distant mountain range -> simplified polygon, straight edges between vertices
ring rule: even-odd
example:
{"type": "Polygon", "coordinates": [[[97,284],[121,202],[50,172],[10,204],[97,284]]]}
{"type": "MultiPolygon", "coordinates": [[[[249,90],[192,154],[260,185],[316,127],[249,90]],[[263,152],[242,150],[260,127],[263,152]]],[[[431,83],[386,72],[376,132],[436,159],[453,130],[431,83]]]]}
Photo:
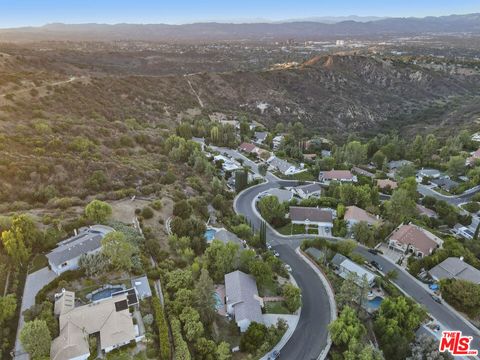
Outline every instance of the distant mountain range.
{"type": "Polygon", "coordinates": [[[95,40],[99,41],[126,40],[182,42],[199,41],[258,40],[280,40],[293,39],[302,41],[307,40],[318,40],[339,37],[380,37],[387,36],[456,33],[469,33],[480,34],[480,13],[473,14],[418,18],[388,18],[370,21],[355,21],[351,20],[329,23],[328,19],[323,18],[325,22],[313,21],[297,21],[277,23],[244,23],[240,24],[226,23],[199,23],[179,25],[155,24],[64,24],[60,23],[50,24],[40,27],[28,27],[0,30],[0,41],[74,40],[95,40]]]}

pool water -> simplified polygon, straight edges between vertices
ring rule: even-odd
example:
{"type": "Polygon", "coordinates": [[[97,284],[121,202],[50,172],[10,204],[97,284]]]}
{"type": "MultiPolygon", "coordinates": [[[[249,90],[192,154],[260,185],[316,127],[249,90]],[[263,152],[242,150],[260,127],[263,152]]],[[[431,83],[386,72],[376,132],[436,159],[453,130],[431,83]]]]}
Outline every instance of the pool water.
{"type": "Polygon", "coordinates": [[[377,309],[379,308],[381,303],[383,300],[384,299],[378,296],[371,300],[368,300],[368,307],[371,309],[377,309]]]}
{"type": "Polygon", "coordinates": [[[214,292],[213,296],[215,300],[215,307],[216,309],[220,309],[224,307],[223,301],[220,296],[217,292],[214,292]]]}
{"type": "Polygon", "coordinates": [[[100,291],[92,295],[92,301],[96,301],[107,298],[111,297],[112,294],[123,290],[123,288],[121,287],[117,287],[113,288],[107,288],[100,291]]]}
{"type": "Polygon", "coordinates": [[[204,236],[208,243],[212,242],[216,233],[216,230],[214,229],[207,229],[204,235],[204,236]]]}

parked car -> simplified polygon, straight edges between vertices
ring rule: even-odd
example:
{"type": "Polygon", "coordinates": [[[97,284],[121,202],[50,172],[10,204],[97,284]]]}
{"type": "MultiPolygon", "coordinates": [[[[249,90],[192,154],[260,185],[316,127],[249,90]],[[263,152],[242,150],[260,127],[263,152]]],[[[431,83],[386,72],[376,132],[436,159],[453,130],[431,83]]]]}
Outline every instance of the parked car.
{"type": "Polygon", "coordinates": [[[292,269],[290,265],[286,264],[284,266],[287,271],[290,272],[292,271],[292,269]]]}
{"type": "Polygon", "coordinates": [[[279,253],[275,250],[273,250],[273,253],[275,257],[279,257],[279,253]]]}
{"type": "Polygon", "coordinates": [[[268,242],[267,245],[266,244],[268,250],[271,250],[272,248],[272,247],[268,242]]]}
{"type": "Polygon", "coordinates": [[[442,302],[441,298],[435,295],[431,294],[432,299],[439,304],[442,304],[442,302]]]}
{"type": "Polygon", "coordinates": [[[374,255],[377,255],[378,253],[379,252],[375,249],[368,249],[368,252],[374,255]]]}
{"type": "Polygon", "coordinates": [[[268,360],[274,360],[279,359],[280,355],[279,351],[275,351],[277,350],[273,351],[270,355],[269,353],[268,360]]]}
{"type": "Polygon", "coordinates": [[[370,264],[378,270],[381,271],[383,270],[383,267],[375,261],[371,261],[370,264]]]}

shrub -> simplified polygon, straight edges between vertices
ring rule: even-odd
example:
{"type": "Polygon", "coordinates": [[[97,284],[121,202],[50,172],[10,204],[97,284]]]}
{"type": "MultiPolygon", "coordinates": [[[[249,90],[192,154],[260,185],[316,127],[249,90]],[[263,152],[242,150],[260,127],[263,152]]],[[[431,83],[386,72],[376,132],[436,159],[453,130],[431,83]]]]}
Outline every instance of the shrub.
{"type": "Polygon", "coordinates": [[[142,210],[142,217],[145,219],[150,219],[152,218],[154,214],[152,209],[149,207],[144,207],[142,210]]]}
{"type": "Polygon", "coordinates": [[[175,359],[182,360],[190,360],[191,356],[186,341],[183,339],[181,331],[181,323],[176,317],[172,317],[171,322],[172,331],[173,339],[175,347],[175,359]]]}
{"type": "Polygon", "coordinates": [[[465,210],[471,213],[475,213],[479,211],[480,209],[480,204],[477,202],[471,202],[464,204],[463,207],[465,210]]]}
{"type": "Polygon", "coordinates": [[[170,360],[170,345],[168,331],[168,326],[162,306],[158,297],[152,297],[152,307],[154,311],[159,337],[160,355],[160,359],[165,360],[170,360]]]}

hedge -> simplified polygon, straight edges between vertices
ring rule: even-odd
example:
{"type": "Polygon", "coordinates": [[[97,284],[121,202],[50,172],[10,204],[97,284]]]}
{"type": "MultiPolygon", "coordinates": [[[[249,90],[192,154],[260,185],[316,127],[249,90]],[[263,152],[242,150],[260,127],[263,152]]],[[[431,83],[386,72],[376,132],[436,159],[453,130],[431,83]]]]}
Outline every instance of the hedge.
{"type": "Polygon", "coordinates": [[[71,282],[79,279],[85,276],[85,271],[81,269],[77,270],[72,270],[66,271],[46,285],[38,292],[35,298],[35,303],[40,304],[47,300],[47,293],[58,288],[59,284],[62,280],[67,282],[71,282]]]}
{"type": "Polygon", "coordinates": [[[165,316],[163,308],[158,297],[154,296],[152,299],[152,306],[154,311],[156,324],[157,324],[157,328],[159,336],[160,354],[160,360],[169,360],[171,355],[170,354],[170,346],[168,329],[168,325],[165,316]]]}
{"type": "Polygon", "coordinates": [[[175,355],[174,360],[191,360],[191,356],[186,341],[182,338],[181,327],[180,321],[175,317],[171,317],[171,325],[175,350],[175,355]]]}

